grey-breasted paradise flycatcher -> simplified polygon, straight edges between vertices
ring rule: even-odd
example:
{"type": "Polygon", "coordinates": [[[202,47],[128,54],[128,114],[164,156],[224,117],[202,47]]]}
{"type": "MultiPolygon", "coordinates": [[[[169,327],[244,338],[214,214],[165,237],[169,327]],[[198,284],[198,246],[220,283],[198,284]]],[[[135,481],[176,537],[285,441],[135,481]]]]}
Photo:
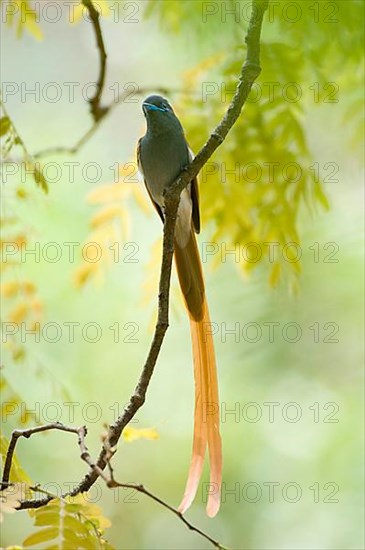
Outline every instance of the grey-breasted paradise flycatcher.
{"type": "MultiPolygon", "coordinates": [[[[180,284],[190,321],[194,367],[195,387],[195,407],[192,457],[184,495],[179,510],[183,513],[191,504],[195,497],[203,469],[205,453],[208,445],[210,466],[210,485],[207,506],[207,514],[212,517],[218,512],[220,504],[220,494],[222,475],[222,448],[219,427],[219,409],[218,388],[214,347],[210,326],[210,320],[201,263],[195,236],[200,230],[199,198],[197,181],[196,177],[181,193],[176,223],[174,241],[174,255],[180,284]]],[[[145,184],[151,200],[160,217],[164,222],[164,205],[163,190],[174,182],[183,168],[191,162],[193,155],[187,143],[182,126],[167,100],[158,95],[150,95],[143,103],[142,107],[147,123],[147,133],[138,141],[137,156],[139,169],[144,178],[145,184]]]]}

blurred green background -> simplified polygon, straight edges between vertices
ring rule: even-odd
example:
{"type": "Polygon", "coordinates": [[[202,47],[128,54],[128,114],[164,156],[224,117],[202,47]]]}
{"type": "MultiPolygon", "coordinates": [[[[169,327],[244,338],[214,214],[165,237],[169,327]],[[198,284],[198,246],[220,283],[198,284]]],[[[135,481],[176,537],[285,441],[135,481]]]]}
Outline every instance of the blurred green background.
{"type": "MultiPolygon", "coordinates": [[[[355,124],[363,117],[362,98],[363,68],[361,31],[362,2],[331,2],[338,7],[337,22],[324,24],[323,2],[317,3],[322,24],[316,24],[306,2],[296,2],[303,10],[298,22],[285,21],[282,1],[272,22],[266,18],[263,29],[264,52],[276,55],[270,66],[282,82],[298,81],[304,95],[297,104],[278,100],[283,109],[295,109],[308,153],[298,155],[309,166],[317,161],[323,174],[325,163],[338,164],[337,181],[323,182],[323,193],[330,205],[329,212],[314,203],[308,210],[305,197],[287,198],[291,238],[297,232],[302,253],[300,276],[289,262],[281,262],[282,277],[274,289],[268,282],[272,266],[266,257],[254,270],[228,255],[225,262],[218,253],[203,263],[212,319],[217,324],[216,351],[219,371],[224,453],[223,499],[220,514],[212,521],[204,515],[204,485],[187,517],[230,549],[363,549],[363,172],[363,158],[355,124]],[[337,103],[313,102],[312,83],[338,82],[337,103]],[[276,323],[274,337],[270,339],[268,323],[276,323]]],[[[61,178],[52,184],[46,196],[29,177],[22,183],[19,172],[3,184],[4,212],[3,241],[25,234],[29,249],[40,243],[40,262],[31,257],[4,268],[3,321],[57,323],[62,336],[54,344],[51,325],[46,335],[8,338],[3,351],[3,403],[18,403],[13,415],[3,405],[3,432],[6,437],[20,424],[21,402],[37,413],[25,426],[57,420],[74,425],[88,423],[88,445],[93,457],[99,452],[101,432],[128,400],[138,378],[151,338],[157,298],[159,220],[151,208],[140,208],[144,190],[141,182],[128,184],[124,168],[111,203],[123,207],[114,218],[106,209],[107,225],[94,220],[103,207],[86,199],[96,186],[114,184],[114,164],[133,162],[136,142],[145,129],[139,94],[134,101],[119,104],[77,155],[50,155],[41,161],[59,163],[61,178]],[[121,261],[101,261],[99,270],[83,281],[81,246],[107,228],[121,244],[121,261]],[[63,257],[55,263],[42,259],[42,250],[51,241],[60,245],[63,257]],[[96,323],[102,334],[96,343],[87,342],[81,330],[89,323],[96,323]],[[82,170],[88,162],[97,162],[101,171],[95,183],[82,170]],[[13,282],[35,284],[35,291],[10,294],[13,282]],[[74,263],[69,261],[66,242],[77,242],[74,263]],[[67,323],[76,322],[74,343],[69,341],[67,323]],[[68,162],[77,162],[74,181],[70,181],[68,162]],[[110,327],[119,325],[119,342],[110,327]]],[[[113,11],[101,19],[109,62],[103,103],[114,100],[112,86],[130,83],[144,89],[167,88],[196,151],[226,108],[219,94],[202,103],[201,80],[220,83],[234,78],[233,64],[245,54],[239,47],[248,22],[222,16],[222,3],[215,3],[219,12],[203,23],[201,2],[129,2],[137,8],[133,23],[127,21],[128,5],[115,23],[113,11]],[[186,72],[218,54],[229,61],[223,69],[219,63],[197,83],[186,72]]],[[[97,75],[97,53],[90,25],[85,21],[69,24],[65,7],[59,23],[40,21],[44,40],[38,41],[28,32],[19,40],[11,27],[2,29],[2,82],[19,84],[19,92],[1,100],[30,153],[58,145],[71,146],[91,124],[88,107],[78,90],[97,75]],[[59,83],[63,95],[55,104],[45,100],[41,92],[49,82],[59,83]],[[39,82],[41,95],[22,97],[21,91],[39,82]],[[79,82],[74,102],[69,101],[66,82],[79,82]]],[[[157,429],[158,440],[121,441],[113,464],[117,480],[141,483],[170,503],[178,505],[184,488],[191,448],[194,393],[189,328],[174,278],[171,323],[145,403],[132,427],[157,429]]],[[[115,494],[100,481],[90,494],[113,524],[104,535],[116,549],[207,549],[210,545],[149,499],[121,490],[115,494]]],[[[204,228],[198,242],[243,246],[254,239],[249,224],[255,227],[255,214],[264,202],[245,204],[245,183],[229,176],[220,196],[217,177],[201,185],[204,228]],[[227,225],[218,202],[233,221],[227,225]]],[[[16,455],[33,481],[58,494],[79,481],[85,471],[73,436],[56,432],[19,442],[16,455]]],[[[264,141],[256,119],[261,109],[263,127],[271,109],[264,100],[246,106],[240,126],[212,159],[221,167],[230,151],[238,162],[292,159],[296,154],[296,138],[273,131],[264,141]]],[[[4,517],[1,546],[19,544],[34,528],[26,511],[4,517]]],[[[275,234],[281,216],[273,209],[270,230],[275,234]]],[[[276,125],[291,126],[292,120],[282,118],[276,125]]],[[[265,60],[259,82],[265,82],[265,60]]],[[[8,160],[20,158],[15,148],[8,160]]],[[[95,337],[91,327],[86,338],[95,337]]]]}

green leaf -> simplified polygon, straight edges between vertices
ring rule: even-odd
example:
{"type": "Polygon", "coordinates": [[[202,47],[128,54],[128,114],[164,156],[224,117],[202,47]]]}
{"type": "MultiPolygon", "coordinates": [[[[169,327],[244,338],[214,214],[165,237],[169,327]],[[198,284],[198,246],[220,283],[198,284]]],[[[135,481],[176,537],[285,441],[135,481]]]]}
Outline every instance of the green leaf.
{"type": "Polygon", "coordinates": [[[41,170],[39,170],[37,166],[34,166],[34,179],[37,185],[47,194],[49,190],[49,187],[47,181],[44,176],[41,170]]]}
{"type": "Polygon", "coordinates": [[[7,134],[12,125],[10,120],[9,117],[5,116],[0,119],[0,136],[3,136],[7,134]]]}
{"type": "Polygon", "coordinates": [[[324,209],[328,211],[330,209],[330,205],[326,196],[321,186],[318,182],[316,182],[314,188],[314,194],[316,198],[320,203],[323,207],[324,209]]]}

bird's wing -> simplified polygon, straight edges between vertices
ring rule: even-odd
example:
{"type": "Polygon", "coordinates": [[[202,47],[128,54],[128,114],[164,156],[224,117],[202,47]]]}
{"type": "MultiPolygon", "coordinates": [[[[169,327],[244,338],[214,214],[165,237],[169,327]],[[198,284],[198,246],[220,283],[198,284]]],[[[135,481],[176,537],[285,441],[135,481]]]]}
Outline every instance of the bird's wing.
{"type": "Polygon", "coordinates": [[[141,160],[141,142],[143,138],[140,138],[137,145],[137,163],[139,172],[140,172],[143,177],[144,183],[152,203],[161,219],[164,224],[164,217],[163,212],[159,204],[155,202],[151,194],[148,186],[145,179],[141,160]]]}

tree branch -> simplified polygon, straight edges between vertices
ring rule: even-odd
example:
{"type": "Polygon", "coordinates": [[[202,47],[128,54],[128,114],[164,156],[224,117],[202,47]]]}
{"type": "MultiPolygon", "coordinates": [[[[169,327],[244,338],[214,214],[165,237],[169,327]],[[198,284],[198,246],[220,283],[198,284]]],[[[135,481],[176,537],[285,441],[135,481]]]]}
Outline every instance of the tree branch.
{"type": "MultiPolygon", "coordinates": [[[[58,146],[46,149],[38,152],[33,155],[34,158],[40,158],[52,154],[76,154],[81,148],[95,133],[104,117],[111,112],[114,107],[127,99],[131,94],[130,89],[119,94],[115,101],[105,106],[101,106],[101,99],[105,83],[107,63],[107,55],[100,23],[100,14],[93,4],[91,0],[82,0],[82,3],[88,11],[96,39],[96,43],[99,55],[99,73],[94,96],[88,100],[93,121],[92,125],[78,140],[73,146],[58,146]]],[[[140,95],[153,90],[163,94],[169,93],[165,88],[157,87],[158,88],[138,89],[137,93],[140,95]]]]}
{"type": "MultiPolygon", "coordinates": [[[[53,148],[49,148],[38,152],[33,155],[34,158],[39,158],[51,154],[76,154],[80,149],[94,134],[98,128],[100,123],[105,116],[110,113],[113,107],[127,99],[131,92],[127,90],[119,95],[116,101],[105,106],[101,106],[101,99],[105,83],[107,62],[107,55],[100,23],[100,14],[93,4],[92,0],[82,0],[82,3],[88,11],[96,39],[96,43],[99,55],[99,73],[94,96],[88,100],[90,106],[90,110],[93,120],[93,124],[79,139],[73,146],[69,147],[58,146],[53,148]]],[[[139,93],[143,93],[143,90],[138,90],[139,93]]]]}
{"type": "MultiPolygon", "coordinates": [[[[145,495],[152,500],[176,515],[189,530],[195,532],[208,541],[219,550],[229,550],[216,540],[186,519],[184,515],[177,509],[170,505],[165,501],[145,488],[143,484],[129,483],[121,483],[116,481],[113,474],[113,469],[111,465],[110,460],[115,453],[115,449],[107,448],[107,463],[110,474],[109,479],[97,466],[93,461],[85,444],[86,427],[72,428],[57,423],[26,430],[22,430],[22,434],[18,433],[17,437],[23,436],[28,437],[34,433],[54,429],[73,432],[78,434],[79,438],[79,444],[81,452],[81,458],[88,463],[90,467],[96,470],[98,474],[106,483],[107,487],[111,489],[122,488],[134,489],[136,491],[145,495]]],[[[32,491],[45,494],[48,501],[58,498],[58,496],[42,489],[40,485],[27,487],[32,491]]],[[[9,486],[10,484],[4,481],[4,488],[9,486]]],[[[11,455],[14,453],[15,444],[12,448],[11,455]]],[[[60,498],[64,499],[68,495],[62,495],[60,498]]]]}
{"type": "Polygon", "coordinates": [[[144,486],[140,484],[128,483],[120,483],[114,480],[109,480],[108,486],[112,488],[118,488],[118,487],[134,489],[134,490],[145,495],[159,504],[177,516],[187,527],[190,530],[197,533],[208,541],[215,547],[219,550],[228,550],[216,540],[186,519],[184,515],[177,509],[170,505],[154,494],[147,490],[144,486]]]}
{"type": "Polygon", "coordinates": [[[1,484],[0,490],[2,490],[8,485],[11,469],[13,457],[18,439],[22,437],[29,439],[33,434],[51,430],[58,430],[66,432],[74,433],[78,435],[78,442],[81,453],[81,457],[84,461],[88,453],[85,443],[85,437],[87,433],[87,429],[86,426],[76,427],[72,427],[64,425],[58,422],[48,424],[39,426],[32,428],[20,430],[14,430],[12,433],[11,438],[7,452],[1,484]]]}
{"type": "MultiPolygon", "coordinates": [[[[118,442],[125,427],[132,419],[145,401],[147,391],[169,322],[169,297],[173,252],[174,232],[178,205],[181,192],[199,172],[215,151],[224,140],[240,115],[253,83],[260,73],[260,37],[264,13],[268,6],[268,0],[252,0],[252,11],[249,26],[245,40],[247,45],[247,55],[246,60],[242,67],[235,94],[224,117],[195,158],[182,172],[174,183],[165,192],[165,218],[163,238],[163,253],[159,286],[158,313],[158,318],[149,352],[137,385],[135,390],[122,414],[118,418],[110,427],[96,464],[92,462],[90,455],[84,453],[82,457],[90,466],[90,470],[76,488],[67,494],[74,496],[89,489],[100,476],[107,479],[103,471],[108,463],[108,454],[112,448],[115,453],[115,447],[118,442]]],[[[48,496],[42,499],[25,501],[21,504],[20,509],[31,508],[37,508],[46,504],[53,498],[48,496]]],[[[178,511],[166,504],[143,488],[139,491],[149,496],[175,513],[181,516],[178,511]]],[[[191,527],[184,517],[184,523],[191,527]]]]}
{"type": "MultiPolygon", "coordinates": [[[[115,107],[128,99],[131,94],[131,90],[125,90],[112,102],[105,107],[103,107],[103,114],[96,120],[94,119],[93,123],[89,129],[79,138],[73,146],[57,146],[48,148],[37,152],[33,154],[33,158],[42,158],[42,157],[54,154],[68,154],[75,155],[89,140],[95,133],[106,116],[110,114],[115,107]]],[[[149,93],[152,91],[156,91],[164,95],[168,95],[173,90],[167,90],[166,88],[150,87],[142,87],[132,93],[141,96],[149,93]]]]}
{"type": "Polygon", "coordinates": [[[145,495],[162,506],[170,511],[178,517],[190,530],[195,532],[213,544],[217,548],[220,550],[228,550],[209,535],[188,521],[182,513],[177,509],[170,505],[159,497],[148,490],[141,484],[129,483],[121,483],[116,481],[114,477],[114,472],[112,467],[110,461],[116,450],[111,448],[106,448],[107,452],[106,460],[110,474],[110,479],[106,478],[105,474],[102,476],[109,488],[130,488],[136,490],[136,491],[145,495]]]}
{"type": "Polygon", "coordinates": [[[94,30],[96,38],[97,47],[99,54],[100,64],[98,80],[96,84],[96,90],[94,96],[89,99],[91,113],[95,122],[98,122],[107,112],[109,108],[101,106],[101,98],[105,81],[106,71],[106,65],[107,55],[99,20],[100,15],[98,11],[94,6],[91,0],[82,0],[82,4],[87,8],[94,30]]]}
{"type": "MultiPolygon", "coordinates": [[[[251,17],[246,37],[247,51],[247,58],[242,68],[235,94],[223,119],[212,133],[209,139],[190,165],[185,168],[174,184],[165,191],[165,218],[163,238],[163,252],[159,288],[158,317],[150,350],[135,391],[121,416],[110,426],[107,440],[112,448],[116,445],[125,427],[133,418],[145,400],[147,390],[169,322],[169,301],[170,281],[172,265],[174,233],[178,205],[181,192],[198,173],[223,141],[238,118],[255,80],[261,72],[260,63],[260,37],[264,13],[268,6],[268,0],[253,0],[251,17]]],[[[74,495],[88,490],[98,477],[96,470],[91,470],[72,493],[74,495]]],[[[106,450],[104,445],[98,458],[97,465],[102,471],[106,465],[106,450]]]]}

